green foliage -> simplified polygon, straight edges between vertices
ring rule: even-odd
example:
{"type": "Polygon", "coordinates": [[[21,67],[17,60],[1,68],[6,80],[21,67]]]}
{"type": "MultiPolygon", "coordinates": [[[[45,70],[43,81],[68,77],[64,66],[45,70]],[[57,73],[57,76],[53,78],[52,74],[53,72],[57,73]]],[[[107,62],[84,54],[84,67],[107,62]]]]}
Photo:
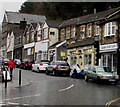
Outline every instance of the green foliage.
{"type": "Polygon", "coordinates": [[[19,11],[19,12],[24,13],[41,14],[45,15],[48,18],[46,19],[55,20],[64,20],[77,17],[87,14],[93,13],[95,8],[96,8],[97,12],[105,10],[111,8],[118,7],[120,5],[119,2],[24,2],[22,5],[20,10],[19,11]]]}

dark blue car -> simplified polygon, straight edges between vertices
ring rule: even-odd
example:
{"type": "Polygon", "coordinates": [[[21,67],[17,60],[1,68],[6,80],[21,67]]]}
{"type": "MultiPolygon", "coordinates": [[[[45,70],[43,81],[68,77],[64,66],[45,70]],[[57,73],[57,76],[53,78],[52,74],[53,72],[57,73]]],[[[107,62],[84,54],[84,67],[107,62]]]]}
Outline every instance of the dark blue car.
{"type": "Polygon", "coordinates": [[[79,68],[81,67],[77,64],[76,64],[72,66],[72,69],[70,73],[70,77],[75,78],[84,78],[84,74],[85,76],[84,71],[84,70],[79,68]]]}

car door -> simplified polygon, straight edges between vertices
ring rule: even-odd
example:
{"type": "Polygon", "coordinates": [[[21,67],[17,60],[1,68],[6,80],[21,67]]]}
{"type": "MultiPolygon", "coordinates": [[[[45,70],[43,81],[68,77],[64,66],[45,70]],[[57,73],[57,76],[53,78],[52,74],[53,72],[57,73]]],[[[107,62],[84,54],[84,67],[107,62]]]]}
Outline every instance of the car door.
{"type": "Polygon", "coordinates": [[[91,67],[91,77],[95,79],[97,78],[96,69],[95,67],[91,67]]]}

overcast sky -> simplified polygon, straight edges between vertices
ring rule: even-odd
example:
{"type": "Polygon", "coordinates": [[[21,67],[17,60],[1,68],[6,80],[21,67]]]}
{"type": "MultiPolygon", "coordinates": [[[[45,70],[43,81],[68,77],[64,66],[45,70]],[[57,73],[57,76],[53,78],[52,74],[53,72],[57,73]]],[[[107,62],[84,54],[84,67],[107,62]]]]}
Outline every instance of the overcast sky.
{"type": "Polygon", "coordinates": [[[18,11],[20,8],[22,4],[23,3],[27,0],[0,0],[0,11],[1,9],[0,14],[0,24],[3,20],[3,18],[5,11],[13,11],[18,12],[18,11]],[[9,2],[8,3],[8,1],[9,1],[9,2]]]}

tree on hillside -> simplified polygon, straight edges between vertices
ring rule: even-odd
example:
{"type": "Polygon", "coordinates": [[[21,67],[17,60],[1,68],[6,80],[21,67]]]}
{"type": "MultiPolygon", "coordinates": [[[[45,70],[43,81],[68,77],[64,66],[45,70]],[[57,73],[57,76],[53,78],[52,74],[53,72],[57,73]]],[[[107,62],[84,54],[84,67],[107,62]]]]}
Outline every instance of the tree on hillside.
{"type": "Polygon", "coordinates": [[[102,11],[107,9],[116,7],[120,6],[120,3],[118,2],[24,2],[22,5],[20,10],[19,11],[19,12],[24,13],[41,14],[45,15],[48,18],[46,19],[57,20],[63,20],[72,18],[80,16],[87,14],[93,13],[95,8],[96,8],[97,12],[102,11]]]}

